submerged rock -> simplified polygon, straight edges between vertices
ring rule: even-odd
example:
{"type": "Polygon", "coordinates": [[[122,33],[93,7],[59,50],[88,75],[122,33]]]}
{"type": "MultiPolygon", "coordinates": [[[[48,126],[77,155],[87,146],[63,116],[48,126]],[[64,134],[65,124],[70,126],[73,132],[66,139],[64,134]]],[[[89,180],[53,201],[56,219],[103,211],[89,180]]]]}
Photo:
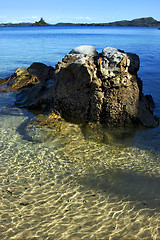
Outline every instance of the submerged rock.
{"type": "Polygon", "coordinates": [[[158,124],[158,118],[154,117],[153,113],[154,103],[151,96],[145,96],[142,92],[142,81],[137,75],[140,63],[139,58],[136,54],[126,53],[123,51],[109,47],[103,49],[99,55],[94,47],[84,45],[86,46],[80,46],[72,50],[63,58],[61,62],[58,62],[55,69],[48,67],[43,64],[37,63],[32,64],[28,69],[19,69],[8,79],[8,89],[10,90],[23,88],[16,97],[16,104],[22,107],[39,107],[42,109],[48,109],[53,108],[60,112],[63,117],[68,118],[78,119],[96,122],[111,126],[122,126],[139,124],[148,127],[156,127],[158,124]]]}

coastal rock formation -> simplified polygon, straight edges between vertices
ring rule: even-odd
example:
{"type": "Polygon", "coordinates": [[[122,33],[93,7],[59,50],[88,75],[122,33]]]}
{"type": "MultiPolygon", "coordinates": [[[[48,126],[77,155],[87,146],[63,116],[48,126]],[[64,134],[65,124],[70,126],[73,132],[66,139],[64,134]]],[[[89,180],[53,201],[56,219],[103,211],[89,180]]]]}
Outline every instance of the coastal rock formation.
{"type": "Polygon", "coordinates": [[[43,94],[53,83],[54,68],[46,66],[45,64],[39,63],[33,63],[30,67],[26,69],[26,68],[22,69],[20,68],[16,69],[13,75],[7,78],[0,81],[1,85],[0,91],[6,92],[11,91],[15,91],[22,90],[20,91],[19,91],[16,97],[16,104],[20,106],[21,107],[27,107],[31,106],[39,101],[39,98],[41,98],[43,94]]]}
{"type": "MultiPolygon", "coordinates": [[[[56,65],[55,75],[54,100],[54,104],[57,110],[59,110],[64,117],[69,117],[77,119],[85,119],[91,121],[98,121],[107,125],[119,125],[121,126],[133,124],[140,124],[149,127],[153,127],[157,126],[157,121],[153,115],[153,101],[152,97],[145,97],[142,92],[142,81],[138,78],[137,73],[139,69],[139,57],[135,54],[128,53],[109,47],[103,49],[102,53],[98,54],[95,49],[91,51],[84,51],[84,46],[74,49],[62,59],[63,60],[56,65]]],[[[90,45],[88,48],[91,49],[90,45]]]]}
{"type": "Polygon", "coordinates": [[[16,105],[23,107],[39,107],[42,109],[54,109],[61,113],[61,117],[85,120],[96,122],[111,126],[123,126],[139,124],[148,127],[156,127],[158,124],[158,118],[153,116],[154,103],[151,96],[145,96],[142,92],[142,80],[137,76],[137,72],[139,69],[139,58],[136,54],[126,53],[123,51],[108,47],[104,48],[101,53],[98,54],[95,48],[91,46],[79,46],[71,51],[56,65],[55,69],[48,67],[43,64],[37,63],[32,64],[28,69],[18,70],[9,78],[8,85],[8,89],[13,90],[15,83],[17,90],[19,85],[22,90],[17,94],[16,101],[16,105]]]}

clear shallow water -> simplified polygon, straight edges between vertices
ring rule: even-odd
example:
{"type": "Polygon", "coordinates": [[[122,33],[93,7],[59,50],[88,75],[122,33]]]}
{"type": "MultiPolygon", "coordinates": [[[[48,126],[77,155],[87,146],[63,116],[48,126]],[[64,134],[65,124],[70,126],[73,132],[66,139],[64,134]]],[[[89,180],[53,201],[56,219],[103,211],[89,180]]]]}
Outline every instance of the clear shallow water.
{"type": "MultiPolygon", "coordinates": [[[[99,129],[92,126],[84,126],[74,123],[64,122],[60,134],[55,134],[54,129],[44,126],[39,126],[31,121],[35,116],[26,110],[18,109],[13,106],[14,93],[0,94],[0,192],[1,196],[0,207],[1,222],[0,229],[1,239],[110,239],[160,239],[160,128],[152,129],[126,130],[122,133],[120,129],[113,130],[109,129],[99,129]]],[[[42,62],[52,66],[74,47],[83,44],[91,44],[99,51],[108,46],[119,48],[129,52],[137,53],[141,60],[141,68],[139,74],[144,84],[144,93],[153,95],[156,105],[156,112],[160,117],[160,92],[159,88],[160,82],[160,65],[160,32],[155,28],[79,27],[70,27],[60,28],[56,27],[38,28],[20,28],[0,28],[0,77],[10,76],[17,67],[27,67],[34,61],[42,62]]]]}

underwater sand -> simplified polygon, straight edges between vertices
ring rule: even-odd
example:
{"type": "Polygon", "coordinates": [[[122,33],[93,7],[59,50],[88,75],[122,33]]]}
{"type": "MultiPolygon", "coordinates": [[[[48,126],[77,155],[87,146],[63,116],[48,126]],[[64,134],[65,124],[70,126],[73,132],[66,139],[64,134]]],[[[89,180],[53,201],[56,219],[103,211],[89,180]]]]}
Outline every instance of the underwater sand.
{"type": "Polygon", "coordinates": [[[1,197],[0,206],[0,239],[34,239],[42,240],[45,239],[66,239],[70,240],[83,239],[109,239],[115,240],[124,239],[128,240],[135,239],[152,239],[156,240],[160,239],[160,164],[159,131],[141,129],[136,131],[133,135],[115,138],[107,129],[102,138],[101,130],[94,129],[92,126],[82,126],[76,123],[64,122],[63,127],[60,133],[56,133],[51,127],[45,126],[40,126],[31,121],[34,116],[25,110],[5,106],[1,109],[0,120],[0,127],[1,131],[0,140],[0,193],[1,197]],[[148,136],[155,134],[153,142],[148,136]]]}

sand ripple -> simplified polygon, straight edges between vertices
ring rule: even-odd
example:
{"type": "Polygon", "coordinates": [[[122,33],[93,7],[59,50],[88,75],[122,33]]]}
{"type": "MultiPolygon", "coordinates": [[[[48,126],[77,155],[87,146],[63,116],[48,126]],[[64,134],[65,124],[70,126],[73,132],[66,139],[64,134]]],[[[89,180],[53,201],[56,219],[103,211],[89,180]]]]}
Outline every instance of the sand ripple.
{"type": "MultiPolygon", "coordinates": [[[[65,128],[59,136],[52,135],[52,131],[44,127],[40,128],[30,125],[28,117],[25,112],[13,108],[8,115],[4,110],[0,120],[1,135],[0,140],[0,193],[1,197],[0,206],[0,211],[1,223],[0,227],[1,239],[36,239],[40,240],[47,239],[66,239],[70,240],[83,239],[115,239],[140,239],[160,239],[160,155],[158,150],[148,149],[137,144],[131,145],[113,141],[107,137],[108,143],[100,141],[101,139],[94,136],[86,137],[83,130],[78,124],[66,123],[65,128]]],[[[157,137],[155,141],[157,144],[157,137]]]]}

